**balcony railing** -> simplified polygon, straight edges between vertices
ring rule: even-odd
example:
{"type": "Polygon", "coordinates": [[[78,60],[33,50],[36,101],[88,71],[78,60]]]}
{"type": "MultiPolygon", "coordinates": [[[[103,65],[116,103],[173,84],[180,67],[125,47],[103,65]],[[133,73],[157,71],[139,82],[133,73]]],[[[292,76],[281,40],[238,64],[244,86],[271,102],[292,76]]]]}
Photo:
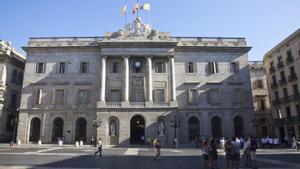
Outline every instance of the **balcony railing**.
{"type": "Polygon", "coordinates": [[[277,69],[280,69],[284,67],[284,63],[282,61],[277,64],[277,69]]]}
{"type": "Polygon", "coordinates": [[[273,89],[278,87],[278,83],[277,82],[273,82],[272,84],[271,82],[271,88],[273,89]]]}
{"type": "Polygon", "coordinates": [[[293,82],[293,81],[297,80],[297,75],[295,74],[290,74],[292,75],[288,76],[288,80],[289,82],[293,82]]]}
{"type": "Polygon", "coordinates": [[[121,102],[107,102],[106,105],[107,107],[112,108],[120,108],[121,106],[121,102]]]}
{"type": "Polygon", "coordinates": [[[271,74],[275,72],[276,70],[274,66],[271,66],[269,69],[269,71],[271,74]]]}
{"type": "Polygon", "coordinates": [[[282,86],[287,84],[287,82],[286,78],[283,78],[279,80],[279,85],[282,86]]]}

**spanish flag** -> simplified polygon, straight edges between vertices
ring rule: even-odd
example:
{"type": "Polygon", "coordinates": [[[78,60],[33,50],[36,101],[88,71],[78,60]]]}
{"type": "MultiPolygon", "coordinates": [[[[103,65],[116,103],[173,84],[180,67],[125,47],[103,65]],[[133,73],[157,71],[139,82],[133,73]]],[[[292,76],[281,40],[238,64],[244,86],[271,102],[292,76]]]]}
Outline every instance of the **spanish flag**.
{"type": "Polygon", "coordinates": [[[126,14],[127,10],[127,7],[125,3],[122,9],[121,14],[122,16],[126,14]]]}
{"type": "Polygon", "coordinates": [[[152,6],[148,3],[143,4],[140,8],[142,10],[150,11],[151,7],[152,6]]]}
{"type": "Polygon", "coordinates": [[[134,15],[139,9],[139,4],[138,3],[134,6],[133,13],[134,15]]]}

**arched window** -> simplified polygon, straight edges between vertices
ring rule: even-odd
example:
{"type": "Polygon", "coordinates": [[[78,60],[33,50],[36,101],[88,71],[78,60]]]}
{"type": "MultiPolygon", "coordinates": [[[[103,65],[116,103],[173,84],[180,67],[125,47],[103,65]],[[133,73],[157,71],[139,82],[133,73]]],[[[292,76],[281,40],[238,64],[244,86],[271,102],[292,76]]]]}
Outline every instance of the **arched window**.
{"type": "Polygon", "coordinates": [[[36,117],[32,119],[30,125],[30,132],[29,141],[32,142],[37,142],[40,138],[40,130],[41,122],[39,118],[36,117]]]}
{"type": "Polygon", "coordinates": [[[234,129],[235,135],[236,137],[240,137],[244,136],[244,121],[242,117],[240,116],[236,116],[234,119],[234,129]]]}
{"type": "Polygon", "coordinates": [[[86,142],[86,137],[87,125],[87,121],[83,118],[78,118],[76,122],[75,140],[78,141],[82,140],[82,141],[86,142]]]}
{"type": "Polygon", "coordinates": [[[222,121],[220,118],[221,117],[215,116],[212,120],[211,122],[212,126],[212,135],[214,138],[218,138],[222,137],[223,134],[222,121]]]}
{"type": "Polygon", "coordinates": [[[200,136],[200,131],[199,120],[195,117],[191,117],[188,121],[189,138],[190,141],[196,140],[194,139],[197,138],[200,136]]]}
{"type": "Polygon", "coordinates": [[[64,122],[62,118],[58,117],[53,121],[52,132],[52,140],[53,142],[57,142],[59,137],[60,138],[62,139],[63,135],[63,130],[64,122]]]}

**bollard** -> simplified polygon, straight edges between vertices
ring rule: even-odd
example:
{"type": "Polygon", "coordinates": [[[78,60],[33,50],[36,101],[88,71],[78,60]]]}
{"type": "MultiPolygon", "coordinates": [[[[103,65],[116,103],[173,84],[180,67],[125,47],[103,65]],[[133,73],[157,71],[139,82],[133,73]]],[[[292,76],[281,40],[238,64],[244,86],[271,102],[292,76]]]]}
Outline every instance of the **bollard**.
{"type": "Polygon", "coordinates": [[[42,145],[42,141],[40,140],[38,140],[38,145],[42,145]]]}
{"type": "Polygon", "coordinates": [[[75,142],[75,147],[78,147],[79,145],[78,141],[75,142]]]}
{"type": "Polygon", "coordinates": [[[17,143],[17,145],[21,145],[21,140],[18,140],[17,143]]]}
{"type": "Polygon", "coordinates": [[[83,146],[83,142],[84,141],[80,140],[80,146],[83,146]]]}
{"type": "Polygon", "coordinates": [[[62,140],[59,140],[58,142],[59,146],[62,146],[63,144],[62,140]]]}

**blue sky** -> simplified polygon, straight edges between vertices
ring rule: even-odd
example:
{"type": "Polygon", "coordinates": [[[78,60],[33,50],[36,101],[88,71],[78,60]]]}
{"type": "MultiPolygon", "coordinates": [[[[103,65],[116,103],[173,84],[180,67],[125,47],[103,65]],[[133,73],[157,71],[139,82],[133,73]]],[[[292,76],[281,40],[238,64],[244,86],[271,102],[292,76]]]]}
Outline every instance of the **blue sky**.
{"type": "MultiPolygon", "coordinates": [[[[170,32],[174,36],[235,37],[246,37],[248,44],[253,47],[249,55],[249,60],[261,60],[264,54],[270,49],[282,40],[300,27],[300,0],[140,0],[140,3],[149,2],[153,5],[151,13],[143,12],[143,20],[151,23],[155,29],[170,32]]],[[[124,18],[120,14],[124,0],[1,0],[1,7],[0,14],[1,18],[0,27],[0,39],[11,41],[16,48],[20,51],[20,47],[26,45],[29,37],[58,36],[103,36],[105,32],[118,30],[124,25],[124,18]]],[[[128,21],[132,20],[132,9],[136,0],[127,0],[128,6],[128,21]]]]}

